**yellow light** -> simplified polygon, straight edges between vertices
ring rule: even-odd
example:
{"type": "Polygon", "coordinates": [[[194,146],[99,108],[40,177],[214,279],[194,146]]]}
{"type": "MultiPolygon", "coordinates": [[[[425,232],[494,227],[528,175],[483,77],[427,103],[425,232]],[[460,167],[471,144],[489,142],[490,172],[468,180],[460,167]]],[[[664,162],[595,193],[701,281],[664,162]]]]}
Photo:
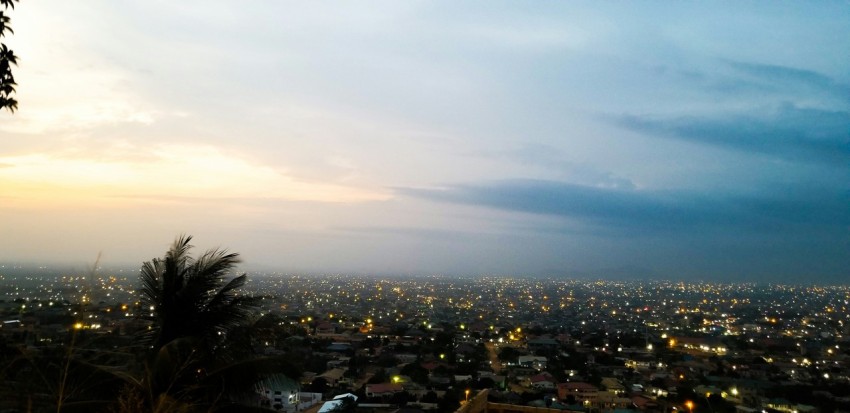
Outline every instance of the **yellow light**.
{"type": "Polygon", "coordinates": [[[78,330],[83,328],[83,323],[79,322],[77,323],[75,323],[73,327],[78,330]]]}

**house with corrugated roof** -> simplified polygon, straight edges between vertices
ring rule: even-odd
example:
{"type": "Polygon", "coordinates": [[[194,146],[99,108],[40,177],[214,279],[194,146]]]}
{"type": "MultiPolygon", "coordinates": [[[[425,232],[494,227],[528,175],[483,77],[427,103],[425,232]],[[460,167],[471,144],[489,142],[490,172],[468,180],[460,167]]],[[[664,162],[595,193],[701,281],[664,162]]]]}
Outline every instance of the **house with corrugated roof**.
{"type": "Polygon", "coordinates": [[[402,392],[404,390],[403,386],[399,384],[387,383],[380,383],[376,384],[370,384],[366,385],[365,389],[365,393],[367,397],[383,397],[392,396],[393,394],[402,392]]]}

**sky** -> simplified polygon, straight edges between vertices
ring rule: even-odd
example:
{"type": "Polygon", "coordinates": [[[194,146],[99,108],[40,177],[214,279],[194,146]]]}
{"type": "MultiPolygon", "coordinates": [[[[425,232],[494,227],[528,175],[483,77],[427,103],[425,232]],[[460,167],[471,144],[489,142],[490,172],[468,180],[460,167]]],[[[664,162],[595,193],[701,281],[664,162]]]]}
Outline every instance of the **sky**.
{"type": "Polygon", "coordinates": [[[192,234],[198,252],[220,246],[241,254],[244,267],[296,272],[395,274],[527,275],[608,278],[849,283],[850,277],[850,2],[588,2],[414,1],[336,2],[234,1],[25,0],[9,13],[15,33],[4,40],[19,57],[16,113],[0,112],[0,263],[90,263],[136,265],[162,255],[178,234],[192,234]]]}

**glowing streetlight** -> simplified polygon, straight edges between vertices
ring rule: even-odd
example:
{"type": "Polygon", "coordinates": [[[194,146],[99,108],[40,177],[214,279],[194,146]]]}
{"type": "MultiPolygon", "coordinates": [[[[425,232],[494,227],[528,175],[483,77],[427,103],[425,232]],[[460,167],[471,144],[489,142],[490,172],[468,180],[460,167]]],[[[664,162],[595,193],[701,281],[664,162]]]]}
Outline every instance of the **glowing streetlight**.
{"type": "Polygon", "coordinates": [[[468,389],[466,389],[465,392],[465,401],[468,402],[469,394],[470,394],[470,390],[468,389]]]}
{"type": "Polygon", "coordinates": [[[689,400],[685,402],[685,406],[689,409],[689,413],[693,413],[693,411],[694,403],[691,401],[689,400]]]}

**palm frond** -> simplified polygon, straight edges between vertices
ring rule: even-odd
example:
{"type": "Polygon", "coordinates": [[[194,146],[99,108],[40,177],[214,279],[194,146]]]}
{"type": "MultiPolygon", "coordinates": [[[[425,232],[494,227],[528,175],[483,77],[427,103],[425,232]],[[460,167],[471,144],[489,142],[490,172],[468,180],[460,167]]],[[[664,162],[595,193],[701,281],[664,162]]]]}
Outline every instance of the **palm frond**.
{"type": "Polygon", "coordinates": [[[174,275],[178,275],[180,279],[185,276],[185,272],[187,268],[191,263],[192,259],[188,252],[194,247],[190,243],[193,236],[181,235],[175,241],[167,252],[165,258],[166,264],[167,266],[166,271],[172,270],[174,275]]]}
{"type": "Polygon", "coordinates": [[[243,286],[247,280],[246,273],[230,280],[229,282],[222,287],[212,296],[207,305],[208,310],[212,312],[218,311],[230,305],[234,300],[238,298],[235,291],[243,286]]]}
{"type": "Polygon", "coordinates": [[[271,376],[281,374],[291,378],[299,378],[303,372],[298,367],[282,357],[259,357],[226,364],[222,367],[215,370],[209,371],[204,380],[208,381],[217,380],[225,380],[231,388],[235,390],[240,388],[251,389],[258,381],[271,376]]]}
{"type": "Polygon", "coordinates": [[[236,264],[240,263],[239,254],[235,253],[229,253],[225,250],[214,249],[206,252],[195,262],[192,270],[193,276],[202,277],[221,277],[227,274],[235,268],[236,264]]]}
{"type": "Polygon", "coordinates": [[[140,300],[144,307],[140,309],[140,318],[153,322],[152,329],[141,334],[143,344],[153,344],[146,365],[151,400],[166,394],[178,400],[201,400],[205,394],[215,393],[221,385],[205,379],[209,374],[208,370],[237,361],[238,348],[248,348],[242,354],[250,354],[249,340],[228,341],[232,332],[243,328],[251,320],[260,298],[238,294],[248,278],[245,274],[233,278],[229,277],[240,261],[238,254],[219,249],[208,250],[195,259],[190,255],[192,236],[181,235],[174,242],[162,258],[155,258],[143,264],[140,273],[140,300]]]}
{"type": "Polygon", "coordinates": [[[140,272],[140,278],[142,285],[140,289],[140,298],[144,304],[151,306],[158,306],[162,301],[162,279],[164,269],[160,260],[156,259],[144,263],[140,272]]]}

